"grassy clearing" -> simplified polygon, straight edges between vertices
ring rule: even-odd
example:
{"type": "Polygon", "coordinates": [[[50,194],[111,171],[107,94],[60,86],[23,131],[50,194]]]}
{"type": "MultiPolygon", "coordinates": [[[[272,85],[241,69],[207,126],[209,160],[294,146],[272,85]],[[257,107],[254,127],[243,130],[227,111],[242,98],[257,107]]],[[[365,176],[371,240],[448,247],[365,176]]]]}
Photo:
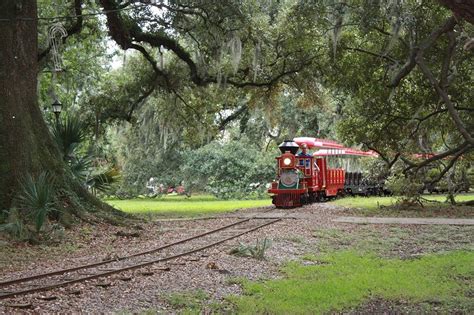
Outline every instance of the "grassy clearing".
{"type": "Polygon", "coordinates": [[[400,258],[410,258],[417,257],[422,254],[443,252],[455,250],[459,250],[474,251],[474,226],[458,226],[440,225],[409,227],[398,226],[374,227],[370,225],[359,225],[356,227],[344,227],[316,230],[313,235],[317,240],[316,247],[316,251],[320,253],[330,253],[336,251],[343,251],[348,250],[355,251],[359,253],[374,253],[381,257],[400,258]]]}
{"type": "Polygon", "coordinates": [[[472,298],[474,283],[474,226],[386,226],[374,227],[369,225],[343,226],[316,230],[313,235],[316,240],[314,250],[300,257],[300,261],[287,264],[283,270],[285,275],[283,279],[260,282],[253,282],[243,279],[233,281],[243,287],[245,296],[231,297],[230,301],[236,306],[236,313],[299,314],[314,314],[330,312],[383,313],[391,311],[395,313],[472,313],[474,303],[472,298]]]}
{"type": "Polygon", "coordinates": [[[362,303],[373,298],[380,298],[393,301],[402,300],[414,303],[424,303],[426,310],[430,311],[431,303],[446,305],[456,304],[460,311],[468,312],[473,310],[474,303],[467,295],[474,276],[473,264],[474,260],[474,252],[454,252],[447,254],[426,256],[417,260],[384,259],[369,255],[362,256],[350,251],[345,251],[321,256],[316,265],[306,266],[296,263],[291,263],[284,267],[285,278],[260,282],[244,282],[243,286],[246,295],[239,297],[232,297],[231,301],[236,305],[238,314],[311,314],[345,310],[356,307],[362,303]]]}
{"type": "MultiPolygon", "coordinates": [[[[338,199],[332,202],[337,205],[348,207],[352,207],[368,209],[376,209],[380,206],[389,206],[397,204],[398,197],[350,197],[338,199]]],[[[457,195],[455,199],[457,202],[461,202],[465,201],[474,200],[474,194],[470,193],[471,194],[467,194],[457,195]]],[[[422,197],[426,198],[425,199],[443,202],[447,199],[445,195],[427,195],[422,197]]]]}
{"type": "MultiPolygon", "coordinates": [[[[429,217],[441,216],[452,217],[469,217],[474,215],[474,207],[464,206],[453,206],[443,202],[447,199],[445,195],[427,195],[423,198],[437,202],[425,202],[423,207],[417,205],[408,207],[408,206],[397,205],[398,197],[348,197],[332,201],[333,204],[349,208],[351,209],[351,214],[365,216],[395,216],[402,217],[406,216],[429,217]]],[[[459,202],[474,200],[474,194],[470,193],[456,196],[456,201],[459,202]]]]}
{"type": "Polygon", "coordinates": [[[219,200],[212,196],[204,195],[200,196],[193,196],[189,198],[182,196],[167,196],[162,198],[150,199],[110,200],[104,200],[113,206],[126,212],[138,214],[150,214],[171,217],[186,217],[203,216],[232,211],[237,209],[267,206],[271,205],[271,199],[257,200],[219,200]]]}

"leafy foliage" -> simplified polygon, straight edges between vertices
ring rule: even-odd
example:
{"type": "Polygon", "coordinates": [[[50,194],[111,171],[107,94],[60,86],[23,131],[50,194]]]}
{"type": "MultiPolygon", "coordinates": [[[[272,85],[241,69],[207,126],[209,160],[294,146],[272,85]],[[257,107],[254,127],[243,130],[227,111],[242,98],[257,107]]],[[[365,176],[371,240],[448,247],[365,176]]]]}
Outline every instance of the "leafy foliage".
{"type": "Polygon", "coordinates": [[[393,168],[393,172],[387,179],[385,183],[388,189],[395,195],[399,197],[402,201],[410,203],[420,203],[421,194],[424,190],[423,177],[421,173],[413,173],[409,172],[405,174],[403,172],[403,164],[398,161],[393,168]]]}
{"type": "MultiPolygon", "coordinates": [[[[442,152],[460,145],[464,140],[436,91],[422,72],[418,63],[422,56],[413,61],[415,47],[426,46],[428,41],[434,39],[433,33],[448,21],[452,12],[439,8],[436,3],[431,2],[420,5],[416,1],[377,3],[365,1],[360,10],[350,10],[347,23],[355,25],[343,28],[335,65],[329,73],[327,84],[340,93],[350,98],[350,102],[344,102],[337,128],[339,136],[348,143],[355,144],[361,143],[382,153],[388,165],[393,158],[401,154],[405,159],[410,160],[413,153],[431,153],[442,152]],[[413,62],[410,69],[410,57],[413,62]]],[[[472,68],[468,64],[469,55],[462,47],[463,35],[459,34],[464,27],[456,25],[453,31],[442,36],[425,52],[427,65],[436,75],[446,92],[452,98],[461,119],[467,126],[472,126],[472,108],[469,104],[472,94],[472,90],[466,90],[466,81],[472,81],[472,68]],[[451,56],[450,48],[453,43],[451,56]]],[[[432,165],[440,164],[435,161],[432,165]]]]}
{"type": "Polygon", "coordinates": [[[69,114],[60,122],[52,126],[54,138],[63,155],[64,159],[74,176],[86,186],[94,191],[106,192],[110,188],[112,184],[118,181],[120,175],[117,169],[112,167],[96,167],[98,157],[94,155],[93,151],[83,152],[86,140],[86,125],[77,115],[69,114]]]}
{"type": "Polygon", "coordinates": [[[89,187],[95,191],[99,191],[105,193],[111,189],[111,185],[117,182],[120,178],[120,174],[116,168],[110,168],[102,171],[99,170],[92,174],[90,178],[88,178],[87,183],[88,187],[89,187]]]}
{"type": "MultiPolygon", "coordinates": [[[[123,182],[114,187],[117,194],[133,196],[145,193],[145,184],[151,176],[168,187],[185,180],[188,187],[207,191],[223,198],[258,196],[264,193],[264,184],[273,178],[270,148],[274,148],[281,140],[299,135],[339,138],[352,145],[363,144],[382,153],[387,164],[400,153],[406,158],[417,152],[439,152],[459,145],[463,140],[439,98],[417,67],[395,86],[392,82],[404,65],[411,60],[414,47],[421,47],[425,39],[452,14],[435,3],[411,0],[402,2],[357,1],[346,3],[331,1],[312,2],[304,1],[206,1],[187,5],[173,1],[163,8],[161,3],[146,3],[107,1],[84,3],[82,9],[85,13],[110,6],[106,17],[109,34],[125,52],[115,59],[113,69],[103,20],[92,17],[85,22],[81,33],[69,39],[62,52],[66,71],[55,78],[47,72],[41,74],[40,95],[41,104],[49,106],[49,100],[54,93],[62,97],[69,108],[81,109],[81,119],[94,134],[96,141],[101,137],[110,142],[109,156],[114,156],[115,169],[123,173],[123,182]],[[241,137],[248,139],[248,148],[236,148],[234,141],[240,141],[241,137]],[[124,10],[113,10],[115,5],[123,5],[124,10]],[[155,8],[163,9],[163,15],[156,14],[155,8]],[[258,190],[248,185],[259,184],[258,190]]],[[[451,59],[446,65],[449,38],[443,35],[426,53],[428,66],[437,74],[445,74],[444,87],[451,97],[468,129],[472,131],[472,90],[467,83],[472,81],[472,68],[469,63],[470,53],[462,49],[461,42],[472,29],[471,24],[455,28],[455,45],[451,59]]],[[[84,147],[78,150],[61,140],[60,144],[74,173],[81,181],[96,184],[105,182],[106,174],[98,178],[91,167],[108,170],[100,160],[87,158],[84,147]]],[[[68,13],[69,4],[62,4],[55,13],[47,1],[40,4],[40,14],[68,13]]],[[[40,25],[40,46],[44,46],[48,25],[40,25]]],[[[46,60],[43,66],[48,67],[51,60],[46,60]]]]}
{"type": "Polygon", "coordinates": [[[255,146],[244,139],[240,140],[234,140],[223,144],[216,141],[200,148],[185,155],[183,169],[184,178],[188,179],[187,185],[196,188],[204,189],[217,196],[224,199],[257,197],[265,194],[265,186],[267,182],[270,182],[274,175],[274,152],[264,153],[260,152],[255,146]]]}

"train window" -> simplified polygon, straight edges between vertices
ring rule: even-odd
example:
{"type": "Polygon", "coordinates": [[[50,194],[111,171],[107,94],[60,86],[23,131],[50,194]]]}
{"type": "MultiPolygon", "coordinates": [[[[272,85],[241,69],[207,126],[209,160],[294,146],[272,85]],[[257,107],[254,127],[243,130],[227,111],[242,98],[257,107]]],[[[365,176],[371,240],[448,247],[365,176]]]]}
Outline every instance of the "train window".
{"type": "Polygon", "coordinates": [[[310,168],[310,159],[305,159],[305,168],[310,168]]]}
{"type": "Polygon", "coordinates": [[[302,166],[303,168],[304,164],[304,159],[299,159],[299,166],[302,166]]]}

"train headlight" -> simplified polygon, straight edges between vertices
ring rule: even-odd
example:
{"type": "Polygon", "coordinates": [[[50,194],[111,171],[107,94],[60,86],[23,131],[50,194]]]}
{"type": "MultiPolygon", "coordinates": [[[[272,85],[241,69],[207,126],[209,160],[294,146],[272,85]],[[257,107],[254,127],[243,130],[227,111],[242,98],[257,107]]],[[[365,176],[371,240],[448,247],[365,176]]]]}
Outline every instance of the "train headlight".
{"type": "Polygon", "coordinates": [[[286,166],[287,166],[291,164],[291,159],[290,158],[286,158],[283,160],[283,164],[286,166]]]}

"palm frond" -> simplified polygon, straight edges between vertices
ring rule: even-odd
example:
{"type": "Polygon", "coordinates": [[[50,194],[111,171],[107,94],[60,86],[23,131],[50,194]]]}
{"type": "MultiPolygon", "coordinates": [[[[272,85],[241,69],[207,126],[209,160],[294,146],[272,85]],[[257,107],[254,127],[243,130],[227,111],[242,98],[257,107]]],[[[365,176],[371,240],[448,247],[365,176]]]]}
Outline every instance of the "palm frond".
{"type": "Polygon", "coordinates": [[[74,157],[70,159],[69,159],[68,163],[71,171],[76,178],[83,183],[87,181],[87,178],[91,171],[90,170],[92,166],[92,159],[91,157],[86,155],[87,156],[79,157],[74,157]]]}
{"type": "Polygon", "coordinates": [[[120,179],[120,175],[119,171],[115,168],[110,168],[102,172],[95,173],[87,182],[88,187],[89,187],[94,190],[105,192],[110,189],[111,185],[116,182],[120,179]]]}
{"type": "Polygon", "coordinates": [[[52,127],[53,136],[65,159],[73,155],[74,151],[80,143],[84,141],[86,135],[85,132],[85,124],[76,116],[69,115],[65,117],[63,121],[57,124],[52,127]]]}

